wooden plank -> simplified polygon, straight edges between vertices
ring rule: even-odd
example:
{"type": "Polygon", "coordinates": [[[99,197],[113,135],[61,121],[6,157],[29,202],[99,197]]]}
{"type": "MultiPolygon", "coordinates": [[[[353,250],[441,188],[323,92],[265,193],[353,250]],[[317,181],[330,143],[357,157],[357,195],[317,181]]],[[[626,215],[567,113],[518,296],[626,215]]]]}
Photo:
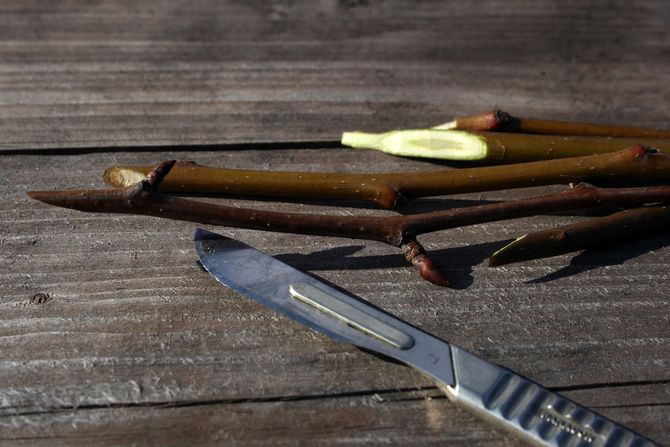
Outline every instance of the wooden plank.
{"type": "MultiPolygon", "coordinates": [[[[299,444],[517,445],[516,441],[448,403],[427,379],[409,369],[385,362],[307,330],[218,285],[196,265],[191,241],[194,225],[141,217],[86,214],[49,207],[26,198],[28,189],[100,187],[101,170],[112,164],[154,163],[167,158],[192,159],[204,164],[243,168],[394,172],[435,168],[427,162],[394,158],[375,153],[328,149],[344,130],[425,126],[498,106],[523,115],[667,127],[670,109],[667,21],[670,5],[659,0],[624,1],[505,2],[305,1],[282,2],[194,0],[45,2],[10,0],[0,2],[0,313],[0,445],[228,444],[299,444]],[[54,155],[80,147],[98,154],[54,155]],[[281,150],[259,150],[280,143],[281,150]]],[[[421,240],[437,257],[456,287],[444,290],[421,281],[392,246],[349,240],[216,228],[349,290],[427,330],[530,377],[664,444],[670,443],[670,354],[667,285],[670,254],[667,235],[650,236],[609,249],[489,269],[484,258],[506,241],[525,232],[580,220],[580,215],[560,215],[468,227],[428,235],[421,240]]],[[[522,196],[557,189],[543,188],[419,200],[402,212],[522,196]]],[[[393,214],[347,202],[338,207],[222,199],[224,203],[308,212],[393,214]]]]}
{"type": "Polygon", "coordinates": [[[4,424],[4,435],[14,435],[13,445],[75,445],[79,444],[116,445],[137,441],[138,435],[147,439],[165,438],[167,446],[194,442],[199,445],[216,443],[253,445],[267,445],[268,439],[272,439],[272,445],[294,445],[302,443],[312,445],[374,445],[391,442],[406,445],[437,445],[447,439],[464,445],[464,432],[468,432],[467,445],[490,445],[491,441],[503,445],[516,445],[514,440],[500,436],[500,432],[480,424],[475,418],[448,404],[444,398],[431,398],[430,393],[419,392],[394,392],[350,397],[346,396],[315,400],[223,403],[215,402],[183,407],[130,407],[110,410],[102,408],[14,417],[4,424]],[[30,430],[30,426],[40,427],[45,420],[50,422],[47,439],[43,430],[30,430]],[[398,436],[397,427],[403,427],[403,434],[398,436]],[[296,427],[304,438],[296,436],[296,427]]]}
{"type": "Polygon", "coordinates": [[[501,106],[513,112],[533,116],[666,126],[670,115],[670,63],[666,27],[670,7],[667,2],[647,0],[630,7],[627,2],[562,1],[511,2],[496,0],[482,2],[392,1],[378,2],[318,1],[273,2],[193,1],[163,0],[140,6],[129,0],[91,3],[84,0],[49,3],[21,0],[7,0],[0,7],[0,149],[17,151],[41,148],[223,144],[257,142],[337,140],[342,130],[428,126],[462,115],[501,106]]]}
{"type": "MultiPolygon", "coordinates": [[[[213,402],[179,406],[132,406],[116,408],[93,408],[46,413],[40,413],[1,419],[5,439],[11,439],[11,445],[117,445],[134,443],[149,444],[159,438],[164,445],[181,445],[194,442],[199,445],[220,444],[267,445],[270,438],[273,445],[373,445],[386,444],[415,446],[434,445],[489,445],[512,446],[520,443],[456,407],[430,390],[380,393],[360,396],[334,396],[328,399],[229,403],[213,402]]],[[[651,411],[653,423],[662,427],[670,416],[670,407],[665,405],[660,407],[641,407],[630,409],[607,409],[606,414],[630,425],[638,425],[643,429],[651,411]]]]}
{"type": "MultiPolygon", "coordinates": [[[[54,208],[30,200],[24,193],[30,189],[100,187],[103,168],[115,163],[154,163],[166,158],[188,158],[204,164],[244,168],[358,170],[371,166],[381,172],[428,169],[428,162],[401,159],[370,151],[285,149],[276,151],[122,152],[70,156],[4,155],[2,163],[0,217],[0,306],[3,316],[0,328],[0,424],[8,430],[4,439],[23,438],[26,443],[50,442],[115,444],[127,440],[214,439],[219,436],[252,446],[273,433],[279,443],[299,443],[314,439],[325,446],[342,437],[350,444],[380,441],[431,445],[453,442],[507,445],[515,441],[500,436],[486,424],[440,400],[432,414],[424,397],[416,398],[411,389],[435,393],[432,383],[410,369],[387,363],[312,332],[218,285],[197,266],[191,240],[194,225],[143,217],[90,214],[54,208]],[[410,402],[378,406],[364,403],[398,389],[410,402]],[[342,430],[319,429],[317,421],[330,419],[344,423],[342,430]],[[431,416],[447,422],[444,431],[431,428],[431,416]],[[220,433],[213,426],[196,436],[197,426],[222,423],[220,433]],[[191,428],[175,436],[176,419],[191,428]],[[50,297],[42,304],[32,298],[41,293],[50,297]],[[128,424],[127,436],[113,428],[128,424]],[[157,427],[140,436],[147,426],[157,427]]],[[[561,391],[664,443],[670,441],[668,426],[668,293],[657,285],[667,283],[670,250],[663,235],[576,257],[564,256],[494,269],[486,268],[484,258],[505,240],[531,230],[578,220],[580,216],[548,216],[468,227],[430,234],[424,240],[457,285],[455,289],[440,288],[420,280],[394,247],[345,239],[276,234],[224,228],[216,229],[260,248],[297,267],[323,277],[448,340],[561,391]]],[[[228,202],[271,209],[348,214],[389,214],[393,211],[357,208],[348,203],[341,207],[221,199],[228,202]]],[[[530,194],[530,190],[461,195],[460,200],[495,200],[530,194]]],[[[420,209],[452,203],[444,197],[418,203],[420,209]]]]}

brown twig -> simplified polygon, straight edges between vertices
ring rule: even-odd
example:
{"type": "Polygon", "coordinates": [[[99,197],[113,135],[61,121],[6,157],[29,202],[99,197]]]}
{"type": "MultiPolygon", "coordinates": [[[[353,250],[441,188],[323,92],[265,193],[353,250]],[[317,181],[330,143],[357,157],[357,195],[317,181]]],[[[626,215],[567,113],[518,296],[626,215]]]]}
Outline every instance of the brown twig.
{"type": "Polygon", "coordinates": [[[585,184],[581,184],[565,192],[527,199],[411,215],[383,217],[373,216],[343,216],[303,214],[256,210],[219,205],[180,198],[156,192],[155,187],[166,176],[170,161],[162,164],[148,176],[154,181],[144,181],[123,189],[66,191],[34,191],[28,193],[30,197],[54,205],[89,212],[102,212],[147,215],[206,224],[270,231],[376,240],[404,249],[407,257],[424,279],[443,285],[448,283],[415,239],[422,234],[467,225],[528,216],[543,213],[609,206],[634,206],[650,203],[670,201],[670,186],[661,186],[640,188],[602,189],[585,184]]]}
{"type": "Polygon", "coordinates": [[[496,110],[479,115],[458,118],[448,123],[434,127],[438,129],[473,130],[478,131],[510,132],[532,134],[595,136],[629,138],[670,138],[670,130],[590,123],[534,119],[516,117],[501,110],[496,110]]]}
{"type": "Polygon", "coordinates": [[[394,155],[446,160],[457,160],[492,164],[517,163],[607,153],[617,151],[635,144],[643,144],[663,150],[670,151],[670,139],[656,138],[606,138],[593,136],[536,134],[509,132],[495,132],[431,129],[412,129],[408,130],[395,130],[378,134],[359,132],[345,132],[342,136],[342,144],[356,148],[377,150],[394,155]]]}
{"type": "MultiPolygon", "coordinates": [[[[408,199],[431,196],[555,184],[565,184],[585,181],[592,183],[607,182],[664,180],[670,177],[670,157],[660,153],[656,153],[639,145],[624,150],[606,154],[510,165],[458,169],[416,173],[393,173],[357,174],[296,172],[271,172],[255,170],[240,170],[206,167],[190,162],[177,162],[159,188],[163,192],[198,193],[299,198],[371,200],[387,208],[394,206],[402,198],[408,199]]],[[[115,166],[105,170],[104,180],[114,186],[126,187],[142,179],[153,169],[149,166],[115,166]]]]}
{"type": "Polygon", "coordinates": [[[495,252],[489,259],[489,266],[499,266],[512,263],[560,255],[580,250],[608,242],[628,240],[638,235],[667,228],[670,217],[670,207],[663,205],[658,205],[625,210],[603,217],[588,220],[559,228],[530,233],[519,238],[495,252]]]}
{"type": "MultiPolygon", "coordinates": [[[[627,210],[601,218],[593,219],[560,228],[542,231],[525,235],[497,251],[489,259],[489,266],[496,266],[568,253],[619,239],[627,239],[643,232],[657,231],[665,227],[670,219],[670,211],[665,205],[627,210]]],[[[439,129],[450,129],[538,134],[640,138],[670,138],[670,130],[664,130],[636,127],[522,118],[513,116],[501,110],[495,110],[484,114],[456,119],[449,123],[435,127],[439,129]]]]}

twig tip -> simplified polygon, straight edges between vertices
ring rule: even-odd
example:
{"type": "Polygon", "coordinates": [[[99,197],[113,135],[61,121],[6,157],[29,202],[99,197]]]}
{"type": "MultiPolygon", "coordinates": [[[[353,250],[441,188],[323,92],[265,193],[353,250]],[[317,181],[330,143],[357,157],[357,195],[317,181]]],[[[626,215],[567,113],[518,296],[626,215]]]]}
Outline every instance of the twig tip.
{"type": "Polygon", "coordinates": [[[147,184],[150,189],[157,189],[160,184],[175,164],[177,160],[169,160],[161,163],[155,167],[152,171],[147,174],[146,179],[147,184]]]}
{"type": "Polygon", "coordinates": [[[429,256],[427,256],[423,248],[417,241],[413,240],[403,245],[403,250],[407,259],[418,272],[423,279],[440,286],[449,287],[449,282],[448,280],[439,267],[429,256]]]}

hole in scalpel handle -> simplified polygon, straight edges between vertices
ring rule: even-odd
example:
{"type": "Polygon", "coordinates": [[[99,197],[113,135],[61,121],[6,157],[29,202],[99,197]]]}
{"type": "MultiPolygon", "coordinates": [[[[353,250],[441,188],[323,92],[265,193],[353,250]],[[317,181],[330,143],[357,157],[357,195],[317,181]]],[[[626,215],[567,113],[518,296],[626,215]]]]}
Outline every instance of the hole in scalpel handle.
{"type": "Polygon", "coordinates": [[[289,292],[293,298],[316,309],[346,325],[358,330],[366,335],[373,337],[390,345],[397,349],[404,350],[410,349],[415,343],[411,336],[379,320],[359,309],[322,290],[303,282],[289,284],[289,292]]]}

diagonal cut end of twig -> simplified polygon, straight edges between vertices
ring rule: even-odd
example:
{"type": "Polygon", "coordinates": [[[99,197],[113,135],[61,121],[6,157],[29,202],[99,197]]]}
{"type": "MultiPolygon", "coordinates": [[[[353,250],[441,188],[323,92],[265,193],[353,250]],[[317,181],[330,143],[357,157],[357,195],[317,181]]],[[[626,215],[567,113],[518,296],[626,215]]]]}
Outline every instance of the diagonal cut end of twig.
{"type": "Polygon", "coordinates": [[[564,254],[603,244],[630,240],[639,235],[667,229],[667,224],[670,219],[670,207],[663,205],[654,205],[625,210],[604,217],[600,217],[579,222],[559,228],[544,230],[524,235],[493,253],[489,259],[489,266],[492,267],[564,254]]]}

